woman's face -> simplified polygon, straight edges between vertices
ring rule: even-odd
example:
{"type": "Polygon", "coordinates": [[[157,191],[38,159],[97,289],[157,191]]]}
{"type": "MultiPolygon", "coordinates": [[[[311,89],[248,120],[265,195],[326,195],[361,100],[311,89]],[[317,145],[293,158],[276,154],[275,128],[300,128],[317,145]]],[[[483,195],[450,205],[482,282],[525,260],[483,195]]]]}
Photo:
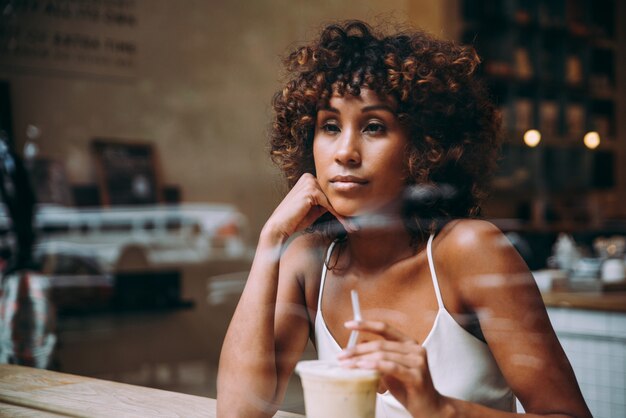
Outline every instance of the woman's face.
{"type": "Polygon", "coordinates": [[[404,189],[407,173],[405,161],[408,140],[406,133],[400,124],[395,112],[396,104],[392,98],[379,97],[373,90],[363,88],[359,97],[333,95],[329,102],[329,107],[318,111],[313,146],[313,153],[318,182],[334,208],[342,216],[355,216],[398,208],[397,204],[404,189]]]}

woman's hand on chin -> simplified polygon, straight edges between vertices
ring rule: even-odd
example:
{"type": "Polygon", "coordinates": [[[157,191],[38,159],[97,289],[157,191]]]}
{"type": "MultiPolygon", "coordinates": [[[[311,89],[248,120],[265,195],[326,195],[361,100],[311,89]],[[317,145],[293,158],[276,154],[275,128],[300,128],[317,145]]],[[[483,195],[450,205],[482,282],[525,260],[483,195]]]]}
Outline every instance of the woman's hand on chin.
{"type": "Polygon", "coordinates": [[[332,213],[349,232],[352,228],[350,221],[336,212],[323,192],[316,178],[311,173],[305,173],[300,178],[287,195],[275,210],[266,223],[263,229],[263,233],[275,237],[286,240],[295,233],[305,229],[326,212],[332,213]]]}
{"type": "Polygon", "coordinates": [[[428,366],[426,350],[418,343],[384,322],[376,321],[350,321],[345,324],[347,329],[379,335],[384,339],[360,343],[353,348],[344,350],[339,356],[340,363],[347,367],[374,369],[381,373],[382,381],[394,397],[415,417],[454,417],[454,409],[447,401],[434,387],[428,366]]]}

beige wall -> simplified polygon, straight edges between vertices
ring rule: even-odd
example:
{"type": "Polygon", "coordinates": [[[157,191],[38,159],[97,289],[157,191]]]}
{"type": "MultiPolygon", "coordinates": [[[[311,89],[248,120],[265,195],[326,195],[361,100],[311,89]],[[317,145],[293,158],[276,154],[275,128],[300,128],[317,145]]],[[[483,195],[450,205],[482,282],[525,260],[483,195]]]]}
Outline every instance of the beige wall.
{"type": "Polygon", "coordinates": [[[138,46],[134,79],[110,80],[0,69],[0,79],[10,80],[13,101],[14,127],[18,149],[25,143],[25,128],[29,123],[37,126],[43,131],[39,143],[42,155],[64,161],[72,183],[96,183],[95,172],[89,150],[90,140],[95,137],[145,140],[155,143],[160,157],[164,183],[181,185],[185,201],[210,201],[235,203],[250,217],[253,234],[258,231],[284,191],[282,180],[269,161],[266,151],[266,133],[270,117],[269,100],[279,85],[279,58],[290,44],[310,38],[322,23],[335,19],[353,18],[406,21],[443,36],[452,36],[455,32],[455,1],[365,0],[340,1],[266,0],[201,1],[137,0],[138,26],[134,32],[138,46]]]}

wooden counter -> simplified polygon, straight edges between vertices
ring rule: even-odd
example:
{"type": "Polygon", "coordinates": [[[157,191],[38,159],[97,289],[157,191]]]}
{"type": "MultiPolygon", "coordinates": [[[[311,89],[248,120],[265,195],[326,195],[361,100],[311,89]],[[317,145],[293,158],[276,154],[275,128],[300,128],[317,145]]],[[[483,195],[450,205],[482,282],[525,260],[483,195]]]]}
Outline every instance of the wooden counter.
{"type": "Polygon", "coordinates": [[[547,307],[556,307],[591,310],[618,312],[626,312],[626,292],[553,292],[555,291],[542,294],[544,302],[547,307]]]}
{"type": "MultiPolygon", "coordinates": [[[[0,416],[23,417],[60,417],[64,416],[77,417],[198,417],[211,418],[216,417],[216,403],[214,399],[137,386],[20,366],[0,364],[0,416]]],[[[275,414],[275,418],[302,418],[301,415],[283,412],[275,414]]]]}

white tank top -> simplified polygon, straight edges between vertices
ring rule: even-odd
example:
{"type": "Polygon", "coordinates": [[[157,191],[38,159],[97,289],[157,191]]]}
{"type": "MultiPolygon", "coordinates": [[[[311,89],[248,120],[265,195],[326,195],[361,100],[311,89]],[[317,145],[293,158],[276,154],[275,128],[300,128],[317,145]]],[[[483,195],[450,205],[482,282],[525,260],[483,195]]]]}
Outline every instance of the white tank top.
{"type": "MultiPolygon", "coordinates": [[[[428,241],[427,250],[428,261],[439,309],[432,327],[422,346],[426,349],[429,368],[435,389],[443,395],[487,406],[498,410],[515,412],[515,398],[500,370],[487,344],[474,336],[459,325],[445,308],[442,299],[432,257],[432,242],[435,235],[431,235],[428,241]]],[[[327,272],[327,265],[335,244],[333,241],[328,250],[321,278],[315,322],[315,339],[318,358],[322,360],[335,360],[342,349],[331,334],[324,321],[321,308],[324,285],[327,272]]],[[[388,391],[377,396],[376,418],[397,418],[412,417],[408,412],[388,391]]]]}

